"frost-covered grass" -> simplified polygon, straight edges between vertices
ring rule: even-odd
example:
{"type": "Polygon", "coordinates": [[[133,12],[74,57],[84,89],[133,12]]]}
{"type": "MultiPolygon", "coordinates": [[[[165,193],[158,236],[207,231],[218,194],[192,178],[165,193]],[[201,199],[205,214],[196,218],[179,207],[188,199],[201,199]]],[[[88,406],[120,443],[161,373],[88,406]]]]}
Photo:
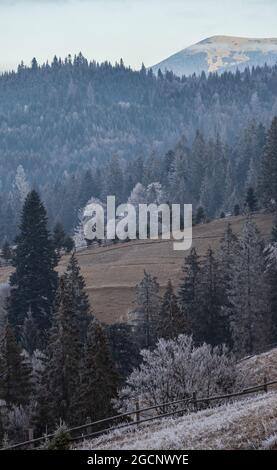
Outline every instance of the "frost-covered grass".
{"type": "Polygon", "coordinates": [[[267,377],[267,381],[272,381],[277,380],[277,347],[261,354],[256,355],[241,362],[237,366],[240,371],[243,375],[247,377],[247,383],[249,386],[254,385],[258,383],[262,383],[265,376],[267,377]]]}
{"type": "Polygon", "coordinates": [[[79,445],[78,449],[108,449],[112,450],[119,449],[134,449],[138,450],[149,449],[153,450],[202,449],[246,449],[271,448],[276,444],[277,424],[277,393],[273,391],[266,394],[259,395],[238,401],[184,416],[176,419],[172,418],[146,424],[140,425],[138,429],[131,428],[126,430],[116,431],[91,441],[84,442],[79,445]]]}

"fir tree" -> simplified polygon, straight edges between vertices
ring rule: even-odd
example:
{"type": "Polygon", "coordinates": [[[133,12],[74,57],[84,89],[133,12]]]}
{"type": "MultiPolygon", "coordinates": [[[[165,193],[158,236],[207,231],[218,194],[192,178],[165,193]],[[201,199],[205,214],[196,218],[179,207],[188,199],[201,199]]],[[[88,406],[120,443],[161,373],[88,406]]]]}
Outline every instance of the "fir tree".
{"type": "Polygon", "coordinates": [[[89,301],[88,296],[85,290],[86,287],[84,279],[80,272],[80,268],[75,254],[72,254],[69,261],[66,271],[65,275],[67,279],[71,286],[74,308],[75,315],[78,320],[78,327],[80,331],[81,337],[81,341],[84,342],[89,324],[93,317],[92,316],[91,309],[89,301]]]}
{"type": "Polygon", "coordinates": [[[192,188],[193,196],[195,200],[199,200],[200,196],[200,192],[203,180],[205,175],[206,165],[206,148],[204,139],[201,133],[197,131],[192,147],[192,153],[191,158],[192,164],[192,170],[191,174],[192,178],[192,188]]]}
{"type": "Polygon", "coordinates": [[[62,249],[64,246],[64,244],[66,236],[64,229],[61,223],[57,222],[54,228],[53,233],[53,238],[54,248],[59,256],[62,249]]]}
{"type": "Polygon", "coordinates": [[[200,285],[199,287],[200,291],[199,295],[200,307],[198,315],[194,320],[192,333],[195,340],[198,344],[205,342],[214,346],[226,342],[226,336],[225,332],[226,324],[226,319],[223,314],[224,293],[224,288],[222,284],[221,279],[218,261],[217,261],[211,248],[210,247],[203,261],[201,273],[200,285]]]}
{"type": "Polygon", "coordinates": [[[144,276],[142,280],[136,287],[136,302],[138,306],[138,327],[139,333],[142,337],[142,345],[141,349],[144,347],[148,348],[154,346],[156,341],[156,332],[157,318],[159,306],[159,285],[156,278],[150,274],[144,271],[144,276]]]}
{"type": "Polygon", "coordinates": [[[49,341],[48,360],[44,375],[41,393],[41,402],[40,421],[47,419],[46,423],[53,425],[61,419],[68,424],[73,423],[77,404],[80,384],[79,370],[82,353],[81,335],[78,323],[78,318],[75,311],[74,296],[71,283],[66,276],[62,276],[60,280],[56,301],[56,306],[53,324],[49,341]],[[45,403],[42,397],[47,397],[47,403],[45,403]]]}
{"type": "Polygon", "coordinates": [[[184,265],[182,269],[183,273],[183,277],[179,286],[177,294],[178,302],[180,309],[183,314],[187,329],[186,333],[190,334],[195,330],[195,326],[197,322],[200,309],[199,286],[201,271],[200,260],[195,248],[192,248],[189,255],[185,259],[184,265]]]}
{"type": "Polygon", "coordinates": [[[158,319],[157,334],[158,338],[170,339],[174,339],[180,334],[184,333],[185,327],[184,317],[180,310],[178,306],[176,294],[175,296],[173,288],[171,281],[168,281],[167,287],[165,293],[163,297],[158,319]]]}
{"type": "Polygon", "coordinates": [[[247,191],[246,199],[245,201],[245,205],[249,212],[252,213],[258,210],[258,201],[255,193],[253,188],[251,187],[249,187],[247,191]]]}
{"type": "Polygon", "coordinates": [[[31,309],[34,321],[39,332],[39,341],[36,347],[40,349],[46,346],[48,331],[51,325],[52,317],[52,311],[57,282],[57,274],[54,269],[57,261],[52,242],[47,227],[47,218],[45,209],[36,191],[32,191],[27,197],[23,208],[20,226],[20,233],[16,240],[16,245],[15,254],[13,260],[15,271],[11,276],[10,281],[12,288],[8,306],[8,312],[9,320],[16,330],[17,338],[20,338],[24,321],[30,309],[31,309]]]}
{"type": "Polygon", "coordinates": [[[32,387],[31,384],[31,370],[17,342],[11,325],[7,322],[0,344],[0,399],[5,400],[8,406],[15,405],[26,405],[29,401],[32,387]]]}
{"type": "Polygon", "coordinates": [[[260,186],[262,194],[263,199],[266,205],[274,204],[275,206],[277,203],[277,117],[275,117],[272,122],[271,126],[268,132],[267,136],[265,149],[263,157],[262,166],[261,182],[260,186]]]}
{"type": "Polygon", "coordinates": [[[239,252],[235,257],[233,266],[228,299],[230,303],[229,312],[231,320],[232,334],[234,349],[240,354],[254,353],[260,348],[268,344],[272,329],[271,315],[269,305],[269,294],[265,271],[265,258],[263,252],[263,246],[256,226],[249,218],[244,226],[242,236],[240,240],[240,247],[239,252]]]}
{"type": "Polygon", "coordinates": [[[204,223],[205,219],[205,214],[204,209],[201,205],[197,210],[195,219],[195,223],[198,224],[204,223]]]}
{"type": "Polygon", "coordinates": [[[131,324],[126,322],[122,323],[116,323],[106,326],[106,332],[111,352],[112,357],[115,363],[121,381],[124,381],[128,375],[132,372],[133,369],[139,365],[141,359],[140,356],[140,346],[138,343],[136,335],[131,324]]]}
{"type": "Polygon", "coordinates": [[[87,418],[93,421],[110,416],[113,412],[111,402],[112,399],[116,397],[117,389],[119,382],[119,378],[116,372],[114,363],[111,358],[107,338],[99,322],[95,320],[89,326],[81,369],[81,384],[79,394],[79,403],[77,412],[80,422],[84,422],[87,418]]]}

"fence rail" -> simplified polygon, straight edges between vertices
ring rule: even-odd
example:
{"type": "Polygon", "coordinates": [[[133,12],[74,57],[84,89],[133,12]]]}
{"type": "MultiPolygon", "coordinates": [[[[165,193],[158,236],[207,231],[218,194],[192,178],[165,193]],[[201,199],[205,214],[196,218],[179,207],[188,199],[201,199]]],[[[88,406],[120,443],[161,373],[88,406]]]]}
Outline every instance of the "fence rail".
{"type": "MultiPolygon", "coordinates": [[[[241,391],[229,394],[198,398],[195,392],[192,397],[163,403],[143,408],[139,408],[137,401],[136,406],[133,411],[120,414],[100,420],[71,428],[68,431],[71,436],[70,438],[70,442],[78,442],[105,434],[112,431],[130,427],[155,420],[160,419],[178,414],[187,413],[189,404],[191,406],[191,410],[197,411],[199,408],[199,404],[203,403],[207,405],[212,402],[226,400],[259,392],[268,392],[269,387],[277,384],[277,380],[269,381],[268,382],[265,376],[263,383],[252,386],[241,391]],[[118,420],[131,417],[135,415],[135,420],[123,423],[115,426],[111,426],[100,430],[76,436],[72,436],[73,433],[87,429],[88,431],[93,427],[118,420]],[[184,404],[183,408],[167,412],[154,416],[148,417],[141,419],[142,413],[157,409],[167,410],[170,406],[178,405],[176,404],[184,404]]],[[[44,436],[15,444],[2,448],[0,450],[5,450],[33,448],[38,444],[42,445],[46,441],[54,437],[55,433],[43,435],[44,436]]]]}

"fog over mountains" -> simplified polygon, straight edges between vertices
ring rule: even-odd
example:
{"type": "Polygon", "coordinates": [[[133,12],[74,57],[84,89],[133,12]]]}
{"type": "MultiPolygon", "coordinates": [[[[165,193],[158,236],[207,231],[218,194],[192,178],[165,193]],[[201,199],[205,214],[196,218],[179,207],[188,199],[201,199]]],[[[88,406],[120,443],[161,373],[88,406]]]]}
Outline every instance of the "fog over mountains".
{"type": "Polygon", "coordinates": [[[182,76],[182,75],[201,74],[202,70],[207,73],[212,72],[222,73],[226,71],[244,70],[248,66],[262,66],[266,63],[269,65],[275,65],[277,61],[277,38],[261,39],[255,39],[225,36],[213,36],[180,51],[152,67],[153,71],[157,73],[160,68],[162,72],[169,71],[173,71],[175,75],[182,76]]]}

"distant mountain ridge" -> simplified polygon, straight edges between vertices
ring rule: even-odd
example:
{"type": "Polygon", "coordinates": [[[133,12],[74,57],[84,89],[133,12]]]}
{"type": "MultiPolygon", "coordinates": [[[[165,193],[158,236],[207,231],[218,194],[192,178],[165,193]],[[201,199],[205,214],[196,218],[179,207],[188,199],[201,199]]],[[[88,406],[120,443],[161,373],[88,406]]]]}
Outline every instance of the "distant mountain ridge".
{"type": "Polygon", "coordinates": [[[258,66],[264,66],[264,64],[273,65],[277,64],[277,38],[264,38],[256,39],[226,36],[213,36],[180,51],[152,67],[153,71],[157,73],[159,69],[163,72],[167,70],[173,72],[178,76],[195,74],[199,75],[203,71],[206,73],[213,72],[222,73],[226,71],[236,71],[236,69],[243,70],[247,67],[258,66]]]}

